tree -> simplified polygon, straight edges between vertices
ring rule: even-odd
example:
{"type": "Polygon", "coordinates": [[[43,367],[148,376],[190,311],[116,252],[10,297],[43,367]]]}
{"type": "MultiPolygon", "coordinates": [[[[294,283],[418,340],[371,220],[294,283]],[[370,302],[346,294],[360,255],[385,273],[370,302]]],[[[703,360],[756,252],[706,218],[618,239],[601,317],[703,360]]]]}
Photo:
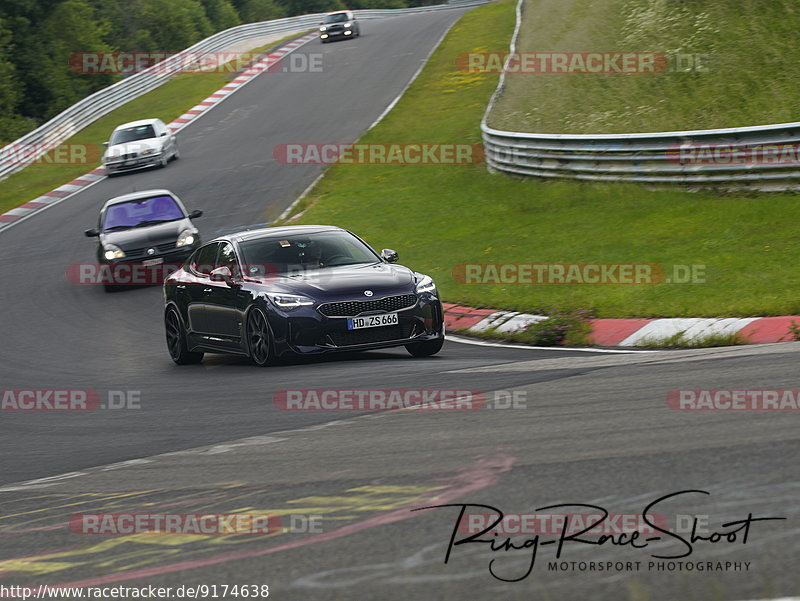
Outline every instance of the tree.
{"type": "Polygon", "coordinates": [[[2,18],[0,18],[0,146],[4,146],[20,136],[33,127],[33,122],[25,118],[18,113],[18,107],[22,97],[20,84],[17,78],[15,67],[8,57],[8,48],[11,38],[11,34],[5,27],[2,18]]]}
{"type": "Polygon", "coordinates": [[[240,17],[236,10],[229,0],[200,0],[203,6],[207,17],[212,26],[215,31],[221,31],[240,24],[240,17]]]}
{"type": "Polygon", "coordinates": [[[235,0],[234,4],[239,12],[242,22],[246,23],[257,22],[281,18],[287,16],[287,11],[273,0],[235,0]]]}
{"type": "Polygon", "coordinates": [[[324,13],[339,10],[343,10],[347,8],[346,4],[340,0],[280,0],[280,3],[286,8],[288,15],[294,15],[320,13],[324,13]]]}
{"type": "Polygon", "coordinates": [[[140,28],[146,28],[153,41],[157,44],[157,50],[168,52],[181,51],[213,33],[213,28],[201,4],[193,0],[145,0],[141,15],[140,28]]]}

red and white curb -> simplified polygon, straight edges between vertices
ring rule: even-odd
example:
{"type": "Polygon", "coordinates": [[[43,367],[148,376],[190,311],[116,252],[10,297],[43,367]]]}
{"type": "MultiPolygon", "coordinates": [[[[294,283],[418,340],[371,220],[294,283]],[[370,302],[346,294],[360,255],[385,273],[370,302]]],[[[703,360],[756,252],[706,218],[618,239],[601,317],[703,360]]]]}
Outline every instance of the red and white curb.
{"type": "MultiPolygon", "coordinates": [[[[249,67],[234,79],[169,124],[169,128],[174,132],[179,131],[248,83],[265,71],[277,65],[282,58],[300,47],[317,38],[317,33],[310,33],[294,40],[286,45],[270,53],[249,67]]],[[[98,167],[79,177],[44,194],[18,207],[12,209],[0,215],[0,231],[8,228],[49,207],[59,203],[105,178],[106,174],[104,167],[98,167]]]]}
{"type": "MultiPolygon", "coordinates": [[[[794,340],[789,330],[792,323],[800,324],[800,316],[778,316],[772,317],[724,318],[682,318],[596,319],[591,321],[592,330],[591,337],[596,346],[635,347],[649,341],[659,341],[681,333],[684,340],[700,339],[713,334],[730,334],[737,333],[752,344],[783,342],[794,340]]],[[[534,323],[546,319],[546,316],[488,309],[477,309],[443,302],[445,310],[445,323],[448,331],[459,331],[463,333],[478,333],[493,329],[501,334],[519,332],[534,323]]]]}

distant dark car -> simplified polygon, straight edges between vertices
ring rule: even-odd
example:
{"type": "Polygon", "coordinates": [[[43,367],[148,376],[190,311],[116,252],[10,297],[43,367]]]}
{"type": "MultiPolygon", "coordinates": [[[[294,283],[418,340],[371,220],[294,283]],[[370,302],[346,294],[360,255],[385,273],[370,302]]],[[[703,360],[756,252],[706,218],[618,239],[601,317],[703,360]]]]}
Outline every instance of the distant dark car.
{"type": "Polygon", "coordinates": [[[327,14],[319,29],[321,42],[326,43],[332,40],[355,37],[360,36],[360,27],[358,22],[352,11],[338,11],[327,14]]]}
{"type": "MultiPolygon", "coordinates": [[[[97,257],[99,262],[116,266],[123,264],[138,264],[145,267],[166,264],[182,264],[201,243],[198,231],[190,220],[202,216],[202,211],[196,210],[188,213],[179,198],[168,190],[158,189],[137,192],[109,199],[102,207],[98,221],[98,227],[86,230],[84,235],[98,238],[97,257]]],[[[106,292],[116,287],[116,281],[105,285],[106,292]]]]}
{"type": "Polygon", "coordinates": [[[265,366],[284,354],[308,355],[333,351],[355,351],[403,346],[415,357],[437,354],[444,342],[443,310],[433,279],[394,263],[398,253],[387,248],[379,254],[357,236],[340,228],[329,226],[287,226],[246,231],[220,237],[199,248],[181,269],[169,276],[164,284],[166,340],[169,352],[175,364],[199,363],[205,352],[231,353],[249,356],[256,365],[265,366]]]}

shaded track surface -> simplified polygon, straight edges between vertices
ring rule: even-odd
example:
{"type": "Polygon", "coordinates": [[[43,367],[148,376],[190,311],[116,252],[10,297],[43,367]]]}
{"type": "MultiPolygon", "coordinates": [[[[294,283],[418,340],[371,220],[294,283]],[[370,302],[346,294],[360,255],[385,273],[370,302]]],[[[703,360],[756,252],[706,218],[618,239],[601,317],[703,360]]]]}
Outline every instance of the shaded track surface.
{"type": "MultiPolygon", "coordinates": [[[[458,12],[443,12],[366,23],[361,39],[322,46],[313,43],[299,52],[324,54],[322,73],[265,73],[180,134],[182,159],[165,169],[107,180],[0,235],[4,343],[0,349],[2,389],[43,388],[137,391],[141,409],[77,413],[0,411],[0,584],[157,585],[269,584],[272,599],[311,599],[747,599],[797,593],[798,419],[793,412],[681,412],[666,406],[667,392],[683,388],[796,388],[797,345],[620,355],[491,347],[448,342],[439,356],[412,360],[403,349],[332,357],[258,369],[235,357],[208,357],[202,365],[180,368],[170,363],[164,347],[160,289],[144,287],[106,295],[100,288],[68,284],[63,274],[68,264],[92,261],[92,241],[82,237],[104,199],[136,188],[167,187],[207,214],[197,222],[204,237],[274,219],[318,173],[320,168],[277,165],[271,155],[276,143],[354,141],[393,99],[458,12]],[[686,571],[650,568],[651,554],[681,555],[686,547],[666,535],[646,548],[568,543],[561,561],[640,562],[638,569],[549,569],[555,546],[541,545],[531,576],[514,584],[496,579],[487,569],[508,580],[523,576],[531,562],[531,550],[492,553],[485,544],[458,545],[446,566],[443,561],[458,508],[411,512],[416,507],[448,503],[481,503],[522,514],[555,503],[590,503],[614,513],[640,513],[651,500],[686,488],[710,491],[681,496],[658,507],[675,529],[686,525],[677,515],[706,514],[712,530],[749,515],[787,517],[786,521],[754,523],[747,542],[697,543],[687,562],[749,562],[748,571],[686,571]],[[278,410],[272,393],[287,388],[409,388],[413,387],[467,389],[517,391],[519,407],[458,412],[393,411],[367,414],[278,410]],[[68,527],[70,519],[82,512],[267,513],[281,517],[282,528],[267,536],[79,535],[68,527]]],[[[392,246],[391,240],[369,240],[377,246],[392,246]]]]}

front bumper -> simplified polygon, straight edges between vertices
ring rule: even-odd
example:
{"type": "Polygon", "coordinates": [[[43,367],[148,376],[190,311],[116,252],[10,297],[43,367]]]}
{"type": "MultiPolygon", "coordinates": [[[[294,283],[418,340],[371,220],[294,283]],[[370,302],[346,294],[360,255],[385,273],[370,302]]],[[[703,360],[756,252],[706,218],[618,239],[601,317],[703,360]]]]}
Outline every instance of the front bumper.
{"type": "Polygon", "coordinates": [[[120,161],[108,162],[103,164],[108,173],[118,173],[127,171],[131,171],[144,168],[156,166],[160,164],[162,155],[161,153],[120,161]]]}
{"type": "Polygon", "coordinates": [[[300,308],[290,312],[270,311],[270,324],[275,338],[277,354],[292,353],[303,355],[342,351],[358,351],[394,347],[444,337],[443,309],[438,298],[429,294],[419,295],[417,304],[413,308],[397,311],[399,324],[354,330],[347,330],[347,317],[325,317],[313,307],[300,308]]]}
{"type": "Polygon", "coordinates": [[[354,37],[356,32],[352,28],[347,30],[341,30],[321,32],[320,35],[320,39],[324,42],[333,39],[337,39],[350,38],[354,37]]]}
{"type": "Polygon", "coordinates": [[[103,274],[103,283],[122,286],[129,285],[133,286],[144,285],[162,285],[165,279],[178,270],[195,250],[200,246],[198,241],[191,245],[164,252],[158,252],[152,255],[139,252],[123,258],[110,261],[100,256],[101,264],[106,265],[107,269],[103,274]]]}

